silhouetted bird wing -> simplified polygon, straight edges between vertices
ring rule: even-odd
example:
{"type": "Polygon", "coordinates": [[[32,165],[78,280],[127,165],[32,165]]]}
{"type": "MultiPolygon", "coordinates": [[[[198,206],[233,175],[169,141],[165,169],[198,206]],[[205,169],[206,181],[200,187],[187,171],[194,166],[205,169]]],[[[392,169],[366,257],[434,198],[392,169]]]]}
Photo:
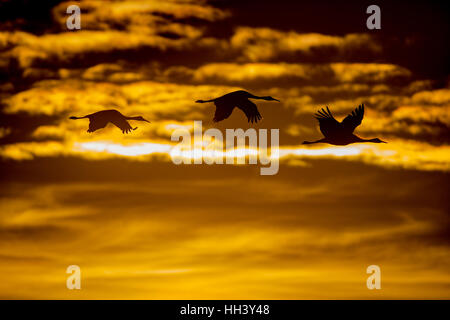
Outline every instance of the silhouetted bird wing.
{"type": "Polygon", "coordinates": [[[333,136],[337,134],[338,132],[342,130],[342,126],[333,116],[330,111],[328,107],[326,107],[326,110],[322,108],[322,109],[318,111],[315,115],[315,117],[319,122],[320,129],[322,133],[325,137],[333,136]]]}
{"type": "Polygon", "coordinates": [[[127,133],[133,129],[126,119],[122,117],[115,117],[110,120],[111,124],[112,123],[122,130],[122,131],[127,133]]]}
{"type": "Polygon", "coordinates": [[[262,117],[259,112],[256,105],[248,99],[244,99],[238,103],[237,106],[240,109],[244,112],[248,119],[248,122],[253,122],[257,123],[262,117]]]}
{"type": "Polygon", "coordinates": [[[215,114],[213,120],[214,122],[218,122],[223,120],[229,117],[231,114],[235,106],[231,104],[226,101],[219,99],[214,101],[216,108],[215,114]]]}
{"type": "Polygon", "coordinates": [[[105,127],[109,121],[106,119],[95,117],[89,117],[88,115],[89,121],[90,119],[89,126],[87,132],[93,132],[97,130],[101,129],[105,127]]]}
{"type": "Polygon", "coordinates": [[[343,129],[352,134],[355,129],[355,128],[361,124],[364,114],[364,104],[361,104],[350,114],[342,121],[343,129]]]}

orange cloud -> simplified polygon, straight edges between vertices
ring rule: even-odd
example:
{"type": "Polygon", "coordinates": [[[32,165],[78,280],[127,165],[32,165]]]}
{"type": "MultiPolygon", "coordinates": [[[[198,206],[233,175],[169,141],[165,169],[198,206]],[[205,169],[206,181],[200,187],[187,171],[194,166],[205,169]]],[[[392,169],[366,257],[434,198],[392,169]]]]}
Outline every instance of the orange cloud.
{"type": "Polygon", "coordinates": [[[335,57],[342,57],[349,54],[353,51],[366,51],[375,54],[381,53],[382,49],[375,39],[367,34],[350,34],[343,36],[333,36],[316,33],[301,34],[293,31],[287,32],[280,31],[268,28],[258,28],[240,27],[236,31],[230,41],[232,48],[242,50],[245,60],[254,62],[261,61],[266,61],[282,57],[287,55],[304,54],[311,57],[317,55],[320,51],[329,52],[332,50],[335,57]]]}
{"type": "Polygon", "coordinates": [[[209,81],[244,82],[263,80],[278,81],[283,78],[304,80],[316,82],[336,82],[341,83],[358,82],[381,83],[398,78],[408,78],[412,74],[407,69],[394,65],[386,64],[364,63],[334,63],[317,65],[313,64],[264,63],[249,63],[245,64],[223,63],[216,63],[204,65],[193,71],[193,79],[198,82],[209,81]]]}
{"type": "MultiPolygon", "coordinates": [[[[170,19],[162,17],[165,15],[175,19],[180,19],[195,18],[210,21],[214,21],[222,19],[228,16],[227,12],[208,5],[206,1],[175,1],[147,0],[119,1],[111,2],[106,5],[102,2],[89,0],[82,0],[77,2],[69,1],[63,2],[53,8],[53,13],[54,19],[60,24],[61,29],[65,29],[66,21],[67,17],[66,10],[69,5],[75,3],[80,7],[83,14],[82,25],[82,29],[105,30],[117,28],[118,24],[131,31],[144,30],[155,30],[162,25],[171,25],[170,19]]],[[[182,25],[188,28],[188,25],[182,25]]]]}

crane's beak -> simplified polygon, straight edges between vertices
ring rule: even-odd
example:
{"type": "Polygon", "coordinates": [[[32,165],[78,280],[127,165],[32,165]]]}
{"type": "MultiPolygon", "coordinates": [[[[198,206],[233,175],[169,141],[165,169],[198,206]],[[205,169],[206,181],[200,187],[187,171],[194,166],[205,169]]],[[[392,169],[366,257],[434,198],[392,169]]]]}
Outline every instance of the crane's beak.
{"type": "Polygon", "coordinates": [[[273,98],[273,100],[274,100],[278,102],[282,102],[280,100],[273,98]]]}

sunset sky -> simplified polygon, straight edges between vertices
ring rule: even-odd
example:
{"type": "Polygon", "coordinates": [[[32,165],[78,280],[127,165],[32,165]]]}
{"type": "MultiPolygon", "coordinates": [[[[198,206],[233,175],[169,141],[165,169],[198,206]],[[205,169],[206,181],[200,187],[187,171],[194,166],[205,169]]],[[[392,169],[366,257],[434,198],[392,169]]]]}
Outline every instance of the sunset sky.
{"type": "Polygon", "coordinates": [[[322,1],[211,1],[201,0],[45,1],[17,0],[0,2],[0,299],[450,299],[450,174],[450,90],[448,6],[419,1],[376,2],[381,8],[381,30],[366,29],[366,9],[373,1],[326,2],[322,1]],[[203,129],[280,129],[279,173],[273,176],[260,176],[260,165],[174,165],[169,154],[175,145],[170,136],[177,127],[192,130],[195,119],[203,121],[203,129]],[[380,138],[388,144],[354,144],[343,147],[321,144],[306,146],[300,143],[322,137],[313,113],[327,105],[339,121],[363,102],[366,116],[355,132],[363,138],[380,138]],[[195,104],[198,99],[208,100],[238,89],[279,99],[281,103],[257,101],[262,121],[251,125],[238,109],[228,119],[214,124],[214,104],[195,104]],[[88,120],[69,121],[69,116],[81,116],[105,109],[116,109],[129,116],[141,115],[152,123],[132,122],[138,129],[127,135],[111,125],[94,133],[87,133],[88,120]],[[78,264],[82,274],[82,290],[66,289],[66,267],[78,264]],[[66,8],[73,3],[81,7],[81,30],[68,31],[66,8]],[[368,265],[380,265],[382,290],[367,290],[368,265]]]}

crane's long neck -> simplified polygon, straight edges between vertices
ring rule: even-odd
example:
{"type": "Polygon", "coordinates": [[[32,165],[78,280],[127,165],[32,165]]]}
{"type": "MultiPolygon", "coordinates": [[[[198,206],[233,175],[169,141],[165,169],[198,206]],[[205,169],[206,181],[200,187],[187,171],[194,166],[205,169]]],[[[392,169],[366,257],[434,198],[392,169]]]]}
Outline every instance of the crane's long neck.
{"type": "Polygon", "coordinates": [[[196,103],[204,103],[213,102],[217,99],[213,99],[209,100],[197,100],[196,103]]]}
{"type": "Polygon", "coordinates": [[[79,117],[73,116],[72,116],[68,119],[76,120],[81,119],[88,118],[88,116],[79,117]]]}
{"type": "Polygon", "coordinates": [[[272,98],[269,96],[255,96],[251,94],[250,98],[255,99],[265,100],[269,100],[272,98]]]}
{"type": "Polygon", "coordinates": [[[125,116],[125,119],[128,120],[144,121],[148,121],[146,120],[145,120],[140,116],[129,117],[125,116]]]}
{"type": "Polygon", "coordinates": [[[145,119],[141,116],[137,116],[131,117],[124,116],[125,119],[128,120],[133,120],[138,121],[149,122],[149,121],[145,119]]]}

